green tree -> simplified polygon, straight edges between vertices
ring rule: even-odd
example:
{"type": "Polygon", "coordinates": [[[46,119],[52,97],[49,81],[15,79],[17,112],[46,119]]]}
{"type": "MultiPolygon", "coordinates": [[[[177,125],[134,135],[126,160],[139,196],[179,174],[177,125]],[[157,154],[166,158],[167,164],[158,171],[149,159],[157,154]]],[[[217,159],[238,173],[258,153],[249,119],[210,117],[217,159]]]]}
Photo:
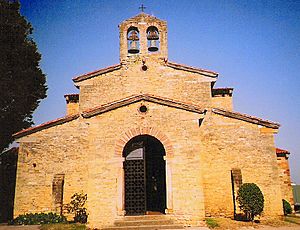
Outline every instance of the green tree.
{"type": "Polygon", "coordinates": [[[0,0],[0,154],[13,141],[12,134],[24,128],[28,128],[33,124],[32,115],[35,109],[38,107],[40,100],[46,97],[46,79],[39,65],[41,58],[36,45],[31,36],[33,29],[31,25],[20,13],[20,4],[18,1],[0,0]]]}
{"type": "Polygon", "coordinates": [[[239,204],[240,209],[245,213],[246,217],[252,221],[253,221],[255,216],[259,215],[263,212],[264,206],[264,197],[260,189],[256,184],[252,183],[244,183],[240,188],[238,191],[237,200],[239,204]]]}

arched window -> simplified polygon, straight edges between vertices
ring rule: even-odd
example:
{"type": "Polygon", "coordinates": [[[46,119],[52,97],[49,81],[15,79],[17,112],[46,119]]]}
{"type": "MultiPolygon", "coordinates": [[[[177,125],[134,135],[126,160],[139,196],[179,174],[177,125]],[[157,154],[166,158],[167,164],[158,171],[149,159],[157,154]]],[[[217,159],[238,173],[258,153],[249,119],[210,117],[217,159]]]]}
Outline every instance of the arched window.
{"type": "Polygon", "coordinates": [[[128,53],[133,54],[139,53],[140,48],[139,45],[139,32],[137,28],[135,27],[130,27],[127,32],[127,39],[128,49],[128,53]]]}
{"type": "Polygon", "coordinates": [[[158,30],[155,26],[152,26],[148,27],[147,31],[148,51],[151,52],[155,52],[159,50],[159,34],[158,30]]]}

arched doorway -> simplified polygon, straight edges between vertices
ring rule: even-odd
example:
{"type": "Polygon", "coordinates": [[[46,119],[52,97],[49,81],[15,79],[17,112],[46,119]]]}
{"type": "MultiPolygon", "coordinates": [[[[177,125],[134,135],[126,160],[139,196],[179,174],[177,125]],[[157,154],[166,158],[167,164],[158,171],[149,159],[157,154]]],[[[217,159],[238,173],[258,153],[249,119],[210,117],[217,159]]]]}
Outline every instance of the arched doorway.
{"type": "Polygon", "coordinates": [[[164,155],[165,157],[165,150],[161,142],[153,136],[147,135],[140,135],[131,139],[125,146],[123,152],[123,157],[125,158],[124,165],[125,189],[125,207],[126,215],[142,215],[153,212],[156,213],[164,213],[166,208],[166,173],[164,155]]]}

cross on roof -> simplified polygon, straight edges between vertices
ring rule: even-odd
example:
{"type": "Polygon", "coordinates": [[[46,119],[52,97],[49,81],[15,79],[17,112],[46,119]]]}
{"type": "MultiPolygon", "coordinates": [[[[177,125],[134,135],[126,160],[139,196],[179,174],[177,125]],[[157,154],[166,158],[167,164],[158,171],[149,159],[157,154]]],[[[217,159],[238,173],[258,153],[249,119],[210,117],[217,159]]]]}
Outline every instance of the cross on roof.
{"type": "Polygon", "coordinates": [[[139,10],[140,8],[143,13],[146,8],[142,3],[141,6],[140,5],[139,10]]]}

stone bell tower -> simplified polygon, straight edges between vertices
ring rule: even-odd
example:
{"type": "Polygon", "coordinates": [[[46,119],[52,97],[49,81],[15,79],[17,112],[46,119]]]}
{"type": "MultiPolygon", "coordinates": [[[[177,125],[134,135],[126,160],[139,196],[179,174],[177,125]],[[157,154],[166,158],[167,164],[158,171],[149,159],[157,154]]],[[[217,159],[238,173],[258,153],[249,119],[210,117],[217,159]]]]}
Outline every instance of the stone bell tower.
{"type": "Polygon", "coordinates": [[[166,22],[143,12],[132,18],[128,19],[124,21],[119,25],[120,39],[120,62],[150,57],[163,59],[167,57],[168,48],[167,47],[167,24],[166,22]]]}

